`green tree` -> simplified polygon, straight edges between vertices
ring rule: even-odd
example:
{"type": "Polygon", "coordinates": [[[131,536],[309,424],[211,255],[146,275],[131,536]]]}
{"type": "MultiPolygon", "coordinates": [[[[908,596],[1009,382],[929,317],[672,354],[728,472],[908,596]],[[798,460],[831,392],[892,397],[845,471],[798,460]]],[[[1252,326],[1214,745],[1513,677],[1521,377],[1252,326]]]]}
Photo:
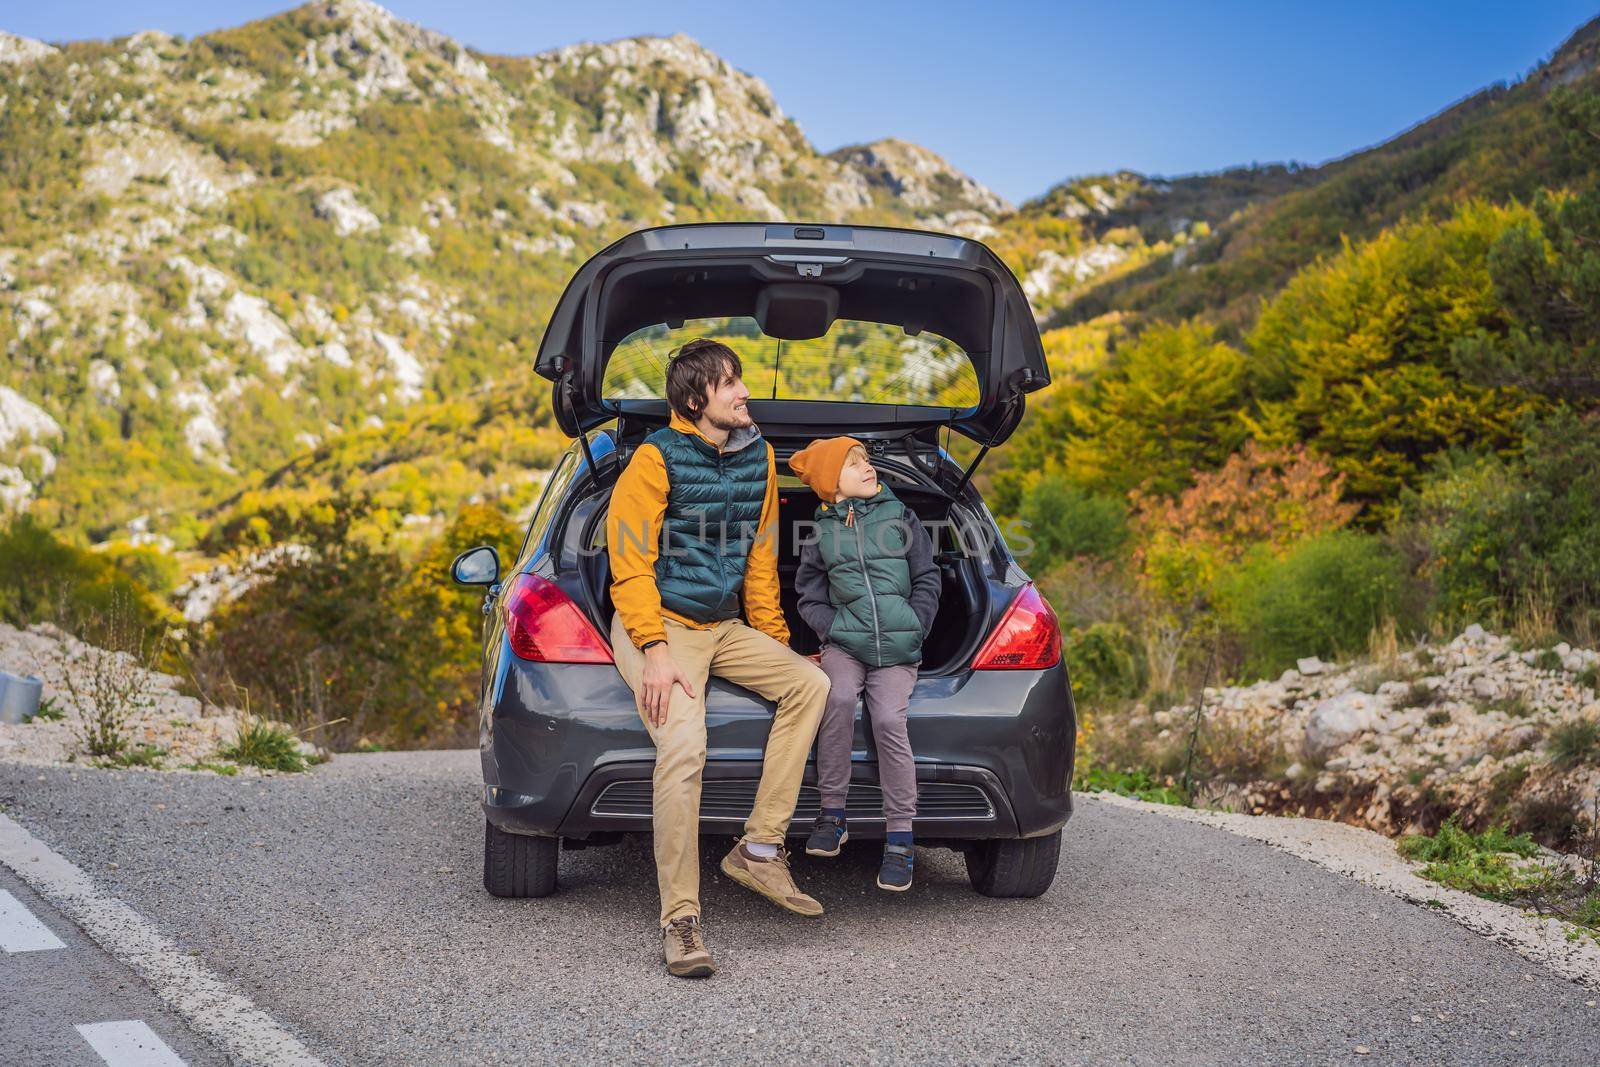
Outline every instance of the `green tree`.
{"type": "Polygon", "coordinates": [[[1047,473],[1030,479],[1020,507],[1020,516],[1027,524],[1027,533],[1034,545],[1034,552],[1025,562],[1034,573],[1041,573],[1058,563],[1081,556],[1107,560],[1120,552],[1128,539],[1127,504],[1119,497],[1093,494],[1073,485],[1058,473],[1047,473]]]}
{"type": "Polygon", "coordinates": [[[1261,548],[1219,579],[1217,593],[1218,613],[1222,628],[1243,646],[1246,672],[1268,677],[1307,655],[1335,657],[1363,650],[1371,630],[1387,617],[1406,614],[1407,599],[1402,559],[1375,536],[1341,529],[1301,542],[1280,558],[1261,548]]]}
{"type": "Polygon", "coordinates": [[[133,629],[129,637],[140,639],[155,636],[174,616],[144,585],[101,554],[87,551],[61,540],[29,514],[21,514],[0,530],[0,620],[20,627],[43,621],[55,622],[91,642],[103,636],[117,612],[126,615],[122,629],[133,629]]]}
{"type": "Polygon", "coordinates": [[[1438,452],[1469,444],[1504,450],[1516,446],[1519,419],[1535,402],[1518,390],[1463,382],[1450,355],[1456,339],[1481,331],[1504,333],[1504,317],[1488,270],[1488,253],[1505,232],[1534,218],[1527,209],[1471,203],[1444,223],[1417,222],[1396,228],[1301,273],[1264,310],[1248,341],[1253,357],[1249,383],[1259,405],[1252,420],[1255,437],[1270,445],[1310,444],[1344,473],[1347,498],[1378,507],[1371,520],[1384,518],[1402,488],[1416,485],[1438,452]]]}
{"type": "Polygon", "coordinates": [[[1041,406],[1012,447],[1006,474],[995,478],[997,508],[1004,513],[1019,514],[1029,472],[1053,467],[1069,484],[1091,493],[1121,495],[1139,486],[1158,493],[1173,493],[1191,482],[1194,472],[1216,466],[1242,442],[1247,432],[1239,410],[1244,398],[1245,358],[1237,349],[1216,340],[1207,325],[1152,326],[1131,343],[1121,346],[1106,367],[1083,382],[1060,390],[1041,406]]]}
{"type": "MultiPolygon", "coordinates": [[[[1499,236],[1489,252],[1488,265],[1495,293],[1510,322],[1501,332],[1482,329],[1456,343],[1455,352],[1460,367],[1471,379],[1489,385],[1511,385],[1587,406],[1600,400],[1600,191],[1592,188],[1579,194],[1545,191],[1535,201],[1533,217],[1520,219],[1499,236]]],[[[1550,110],[1567,131],[1571,152],[1600,168],[1600,96],[1563,90],[1551,95],[1550,110]]]]}
{"type": "Polygon", "coordinates": [[[1404,541],[1414,554],[1417,568],[1434,583],[1434,610],[1452,626],[1473,621],[1509,623],[1520,609],[1553,610],[1557,624],[1579,638],[1590,639],[1600,630],[1600,488],[1600,418],[1559,411],[1528,429],[1526,447],[1519,456],[1471,455],[1442,462],[1405,504],[1404,541]]]}

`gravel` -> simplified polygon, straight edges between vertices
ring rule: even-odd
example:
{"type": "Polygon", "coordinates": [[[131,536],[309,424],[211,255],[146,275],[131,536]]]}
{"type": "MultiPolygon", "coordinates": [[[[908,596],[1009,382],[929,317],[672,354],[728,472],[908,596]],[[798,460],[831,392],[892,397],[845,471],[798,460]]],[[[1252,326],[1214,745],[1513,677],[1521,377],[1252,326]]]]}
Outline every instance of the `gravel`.
{"type": "Polygon", "coordinates": [[[1242,836],[1085,797],[1068,829],[1062,869],[1051,892],[1037,901],[991,901],[971,893],[958,855],[924,849],[914,891],[892,897],[871,887],[876,855],[867,844],[832,862],[797,859],[798,879],[830,909],[819,921],[789,917],[727,882],[715,869],[721,842],[707,848],[703,888],[708,938],[723,970],[714,980],[689,984],[661,973],[648,841],[564,854],[560,894],[542,901],[498,901],[483,892],[476,752],[345,755],[306,776],[248,779],[0,765],[0,799],[9,814],[85,869],[336,1063],[444,1063],[669,1061],[956,1061],[1329,1063],[1370,1050],[1370,1062],[1593,1064],[1600,1055],[1600,1019],[1593,993],[1436,914],[1242,836]]]}

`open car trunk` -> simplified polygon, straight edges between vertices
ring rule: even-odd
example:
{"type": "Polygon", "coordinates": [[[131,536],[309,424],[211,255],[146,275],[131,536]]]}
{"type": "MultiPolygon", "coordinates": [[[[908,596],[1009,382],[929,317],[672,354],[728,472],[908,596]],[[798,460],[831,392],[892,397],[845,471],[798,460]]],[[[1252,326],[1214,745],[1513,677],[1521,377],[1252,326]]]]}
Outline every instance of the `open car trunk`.
{"type": "Polygon", "coordinates": [[[1008,438],[1022,418],[1026,395],[1049,384],[1049,371],[1035,321],[1016,277],[991,250],[967,237],[879,227],[741,223],[660,226],[628,235],[591,258],[575,275],[553,312],[534,364],[538,373],[554,382],[555,417],[563,432],[575,437],[614,418],[657,426],[668,423],[664,372],[674,350],[696,336],[721,339],[740,353],[753,417],[771,437],[945,427],[990,448],[1008,438]]]}
{"type": "MultiPolygon", "coordinates": [[[[954,505],[943,493],[901,484],[886,476],[894,492],[928,527],[942,579],[940,604],[930,635],[924,644],[921,674],[955,673],[969,665],[986,635],[983,621],[990,617],[988,569],[991,562],[982,555],[966,552],[947,526],[954,505]]],[[[820,651],[820,640],[798,614],[795,580],[800,558],[795,532],[812,520],[819,500],[807,487],[780,487],[779,579],[782,605],[791,633],[791,647],[806,656],[820,651]]],[[[592,617],[603,634],[608,632],[614,609],[610,596],[609,554],[600,551],[589,554],[581,564],[592,617]]],[[[603,507],[590,520],[586,540],[596,546],[603,544],[603,507]]]]}

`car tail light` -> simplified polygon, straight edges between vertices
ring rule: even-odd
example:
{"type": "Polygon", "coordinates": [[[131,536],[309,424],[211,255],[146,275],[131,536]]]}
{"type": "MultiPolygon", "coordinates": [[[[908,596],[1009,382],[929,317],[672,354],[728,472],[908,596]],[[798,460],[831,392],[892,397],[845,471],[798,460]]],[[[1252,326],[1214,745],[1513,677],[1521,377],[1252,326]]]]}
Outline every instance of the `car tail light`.
{"type": "Polygon", "coordinates": [[[1061,635],[1056,615],[1031,582],[1017,595],[997,627],[978,653],[973,663],[973,669],[1042,669],[1055,666],[1059,662],[1061,651],[1061,635]]]}
{"type": "Polygon", "coordinates": [[[614,663],[609,646],[590,621],[572,600],[552,582],[533,574],[524,574],[517,577],[504,597],[507,633],[512,651],[520,658],[540,662],[563,663],[614,663]]]}

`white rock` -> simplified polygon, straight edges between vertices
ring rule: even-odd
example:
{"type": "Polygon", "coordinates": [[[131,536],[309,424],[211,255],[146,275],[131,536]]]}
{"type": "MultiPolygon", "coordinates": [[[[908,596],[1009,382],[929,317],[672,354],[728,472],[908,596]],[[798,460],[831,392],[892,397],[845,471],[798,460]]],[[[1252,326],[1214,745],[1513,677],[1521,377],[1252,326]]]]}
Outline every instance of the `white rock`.
{"type": "Polygon", "coordinates": [[[1310,657],[1297,660],[1297,668],[1300,674],[1308,676],[1320,675],[1326,671],[1327,667],[1318,657],[1310,657]]]}
{"type": "Polygon", "coordinates": [[[41,41],[0,31],[0,64],[21,66],[58,53],[58,49],[41,41]]]}
{"type": "Polygon", "coordinates": [[[1325,755],[1359,734],[1374,729],[1378,724],[1379,703],[1372,695],[1356,692],[1346,692],[1323,700],[1314,705],[1306,725],[1305,746],[1308,754],[1314,758],[1325,755]]]}
{"type": "Polygon", "coordinates": [[[394,395],[402,402],[411,402],[420,398],[426,380],[421,362],[405,348],[397,338],[381,331],[373,330],[373,338],[383,352],[389,372],[397,384],[394,395]]]}
{"type": "Polygon", "coordinates": [[[1120,245],[1096,244],[1074,255],[1063,255],[1047,248],[1041,252],[1037,264],[1024,278],[1022,287],[1030,299],[1039,300],[1049,295],[1056,287],[1058,280],[1065,278],[1074,283],[1082,282],[1124,261],[1128,254],[1120,245]]]}
{"type": "Polygon", "coordinates": [[[1470,688],[1473,695],[1483,700],[1491,700],[1499,698],[1502,693],[1501,686],[1494,677],[1487,674],[1479,674],[1472,678],[1470,688]]]}
{"type": "Polygon", "coordinates": [[[0,463],[0,514],[21,510],[33,498],[34,486],[25,476],[21,469],[0,463]]]}
{"type": "Polygon", "coordinates": [[[353,190],[346,188],[337,188],[324,193],[315,200],[313,210],[316,215],[333,223],[335,231],[340,237],[377,230],[381,222],[374,213],[358,201],[353,190]]]}
{"type": "Polygon", "coordinates": [[[414,227],[404,228],[389,247],[390,253],[407,258],[427,257],[432,255],[431,241],[428,236],[414,227]]]}
{"type": "Polygon", "coordinates": [[[0,448],[9,447],[13,442],[25,440],[32,441],[62,436],[60,425],[44,410],[15,391],[5,386],[0,386],[0,448]]]}
{"type": "Polygon", "coordinates": [[[569,220],[582,226],[597,228],[604,225],[608,216],[608,208],[603,203],[575,200],[568,200],[559,205],[559,212],[569,220]]]}
{"type": "Polygon", "coordinates": [[[282,319],[274,312],[264,299],[236,291],[223,308],[223,331],[243,340],[261,359],[272,374],[282,376],[290,366],[304,361],[306,354],[282,319]]]}
{"type": "Polygon", "coordinates": [[[93,360],[90,365],[87,380],[91,389],[102,403],[111,404],[121,397],[121,387],[116,368],[106,360],[93,360]]]}

